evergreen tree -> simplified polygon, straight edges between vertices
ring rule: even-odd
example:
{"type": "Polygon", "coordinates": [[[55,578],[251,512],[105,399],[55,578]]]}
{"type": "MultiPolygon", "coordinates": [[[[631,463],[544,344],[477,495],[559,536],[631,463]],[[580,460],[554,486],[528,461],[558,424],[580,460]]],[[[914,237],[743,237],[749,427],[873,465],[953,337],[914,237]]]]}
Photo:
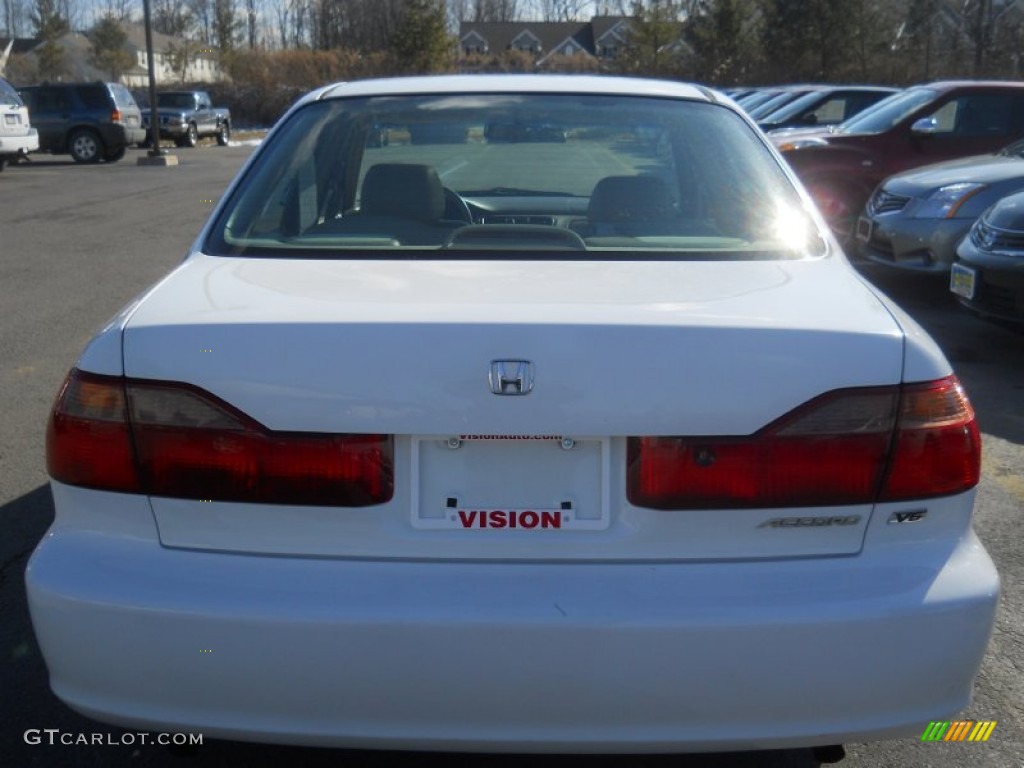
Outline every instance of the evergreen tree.
{"type": "Polygon", "coordinates": [[[811,62],[816,51],[813,29],[813,19],[811,11],[812,0],[763,0],[764,18],[762,42],[769,64],[762,80],[769,82],[790,82],[807,79],[806,72],[814,67],[811,62]]]}
{"type": "Polygon", "coordinates": [[[216,44],[222,56],[229,56],[235,47],[236,36],[240,30],[241,24],[237,16],[235,0],[213,0],[213,36],[216,44]]]}
{"type": "Polygon", "coordinates": [[[44,41],[37,52],[39,77],[44,80],[59,79],[66,71],[64,52],[58,40],[69,31],[69,25],[66,18],[60,14],[56,0],[36,0],[36,6],[32,14],[32,19],[35,29],[35,36],[44,41]]]}
{"type": "Polygon", "coordinates": [[[428,73],[448,70],[451,66],[454,48],[454,43],[448,34],[446,24],[446,8],[443,0],[405,0],[403,11],[397,28],[392,38],[391,47],[400,70],[409,73],[428,73]]]}
{"type": "Polygon", "coordinates": [[[109,74],[111,79],[115,81],[119,79],[122,74],[134,64],[134,58],[130,52],[126,50],[127,34],[121,25],[113,15],[107,14],[94,27],[90,36],[92,46],[90,54],[90,63],[109,74]]]}
{"type": "Polygon", "coordinates": [[[856,67],[857,21],[865,15],[853,13],[858,3],[854,0],[846,0],[842,3],[831,0],[763,0],[764,18],[762,44],[770,65],[766,74],[767,81],[787,82],[840,80],[856,67]]]}
{"type": "Polygon", "coordinates": [[[619,58],[620,65],[628,72],[653,76],[675,74],[680,71],[681,65],[678,44],[682,38],[681,5],[675,0],[653,0],[647,5],[635,0],[633,4],[633,12],[625,46],[619,58]]]}
{"type": "Polygon", "coordinates": [[[754,81],[759,64],[760,47],[757,37],[759,32],[758,15],[755,11],[755,0],[718,0],[689,20],[685,36],[694,54],[692,70],[692,77],[701,81],[723,86],[754,81]]]}

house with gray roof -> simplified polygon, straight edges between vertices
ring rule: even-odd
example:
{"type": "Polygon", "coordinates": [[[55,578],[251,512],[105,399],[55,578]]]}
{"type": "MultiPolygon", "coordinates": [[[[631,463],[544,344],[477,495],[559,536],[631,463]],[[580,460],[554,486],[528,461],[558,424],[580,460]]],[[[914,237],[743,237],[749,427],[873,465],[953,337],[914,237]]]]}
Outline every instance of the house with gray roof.
{"type": "Polygon", "coordinates": [[[531,21],[507,22],[461,22],[458,39],[460,58],[481,54],[498,54],[508,51],[521,51],[534,55],[537,66],[542,66],[547,59],[555,55],[568,56],[582,55],[605,61],[614,60],[627,38],[631,18],[624,16],[597,16],[587,22],[553,22],[531,21]]]}

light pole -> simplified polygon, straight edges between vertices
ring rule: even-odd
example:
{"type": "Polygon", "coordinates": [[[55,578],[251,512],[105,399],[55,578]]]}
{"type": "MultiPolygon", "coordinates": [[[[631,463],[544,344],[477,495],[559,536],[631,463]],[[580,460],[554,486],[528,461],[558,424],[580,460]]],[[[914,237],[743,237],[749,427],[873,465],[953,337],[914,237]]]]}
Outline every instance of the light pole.
{"type": "Polygon", "coordinates": [[[150,157],[159,157],[164,154],[160,146],[160,127],[157,100],[156,85],[150,4],[150,0],[143,0],[145,37],[147,56],[147,64],[149,85],[151,146],[148,153],[150,157]]]}

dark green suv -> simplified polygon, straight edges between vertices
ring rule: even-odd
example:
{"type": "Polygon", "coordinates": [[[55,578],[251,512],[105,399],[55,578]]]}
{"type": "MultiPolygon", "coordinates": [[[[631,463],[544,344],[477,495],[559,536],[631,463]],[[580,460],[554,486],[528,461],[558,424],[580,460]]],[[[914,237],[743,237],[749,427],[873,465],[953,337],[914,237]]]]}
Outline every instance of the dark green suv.
{"type": "Polygon", "coordinates": [[[112,162],[121,159],[129,145],[144,142],[145,136],[139,108],[131,94],[124,86],[114,83],[95,82],[91,83],[62,83],[23,87],[18,90],[29,108],[33,125],[38,129],[40,151],[71,155],[76,162],[93,163],[102,160],[112,162]]]}

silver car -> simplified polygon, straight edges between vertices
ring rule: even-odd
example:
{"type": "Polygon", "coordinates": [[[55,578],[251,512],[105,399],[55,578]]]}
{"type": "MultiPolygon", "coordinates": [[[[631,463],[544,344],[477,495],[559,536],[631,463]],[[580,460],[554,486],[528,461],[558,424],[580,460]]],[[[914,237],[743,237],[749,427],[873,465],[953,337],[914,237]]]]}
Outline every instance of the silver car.
{"type": "Polygon", "coordinates": [[[975,156],[933,164],[890,176],[877,187],[858,221],[856,233],[859,256],[870,262],[900,269],[947,275],[956,257],[956,248],[980,214],[1001,198],[1024,188],[1024,140],[1020,140],[993,154],[975,156]]]}

